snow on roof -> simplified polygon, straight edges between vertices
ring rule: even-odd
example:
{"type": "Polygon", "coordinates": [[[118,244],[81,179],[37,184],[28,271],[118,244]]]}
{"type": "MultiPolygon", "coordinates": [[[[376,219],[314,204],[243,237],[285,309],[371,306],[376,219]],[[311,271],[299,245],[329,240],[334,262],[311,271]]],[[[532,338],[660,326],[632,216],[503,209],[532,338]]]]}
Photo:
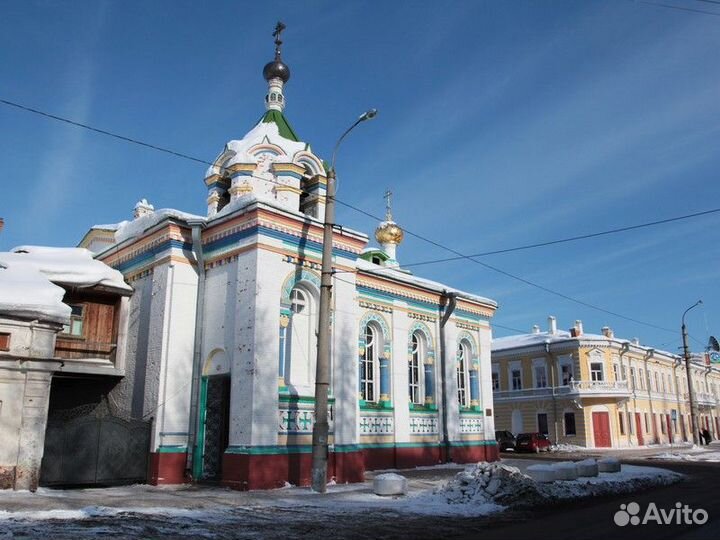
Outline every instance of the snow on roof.
{"type": "Polygon", "coordinates": [[[167,208],[155,211],[139,217],[130,221],[124,221],[119,224],[115,234],[115,242],[119,244],[128,239],[137,237],[153,226],[168,218],[175,218],[183,221],[198,220],[206,221],[205,217],[192,214],[173,209],[167,208]]]}
{"type": "Polygon", "coordinates": [[[119,223],[109,224],[97,224],[92,226],[90,230],[114,231],[116,231],[121,227],[128,223],[127,221],[123,221],[119,223]]]}
{"type": "MultiPolygon", "coordinates": [[[[241,140],[231,140],[227,144],[225,149],[235,153],[227,162],[223,164],[226,167],[236,163],[256,163],[256,158],[248,154],[248,150],[254,146],[264,141],[280,147],[290,159],[297,153],[307,149],[307,144],[303,142],[297,142],[281,136],[278,126],[275,122],[266,122],[263,117],[241,140]]],[[[206,172],[206,177],[216,173],[216,166],[214,165],[208,168],[206,172]]]]}
{"type": "Polygon", "coordinates": [[[37,319],[45,321],[65,323],[69,320],[71,309],[68,305],[61,303],[65,293],[64,289],[50,282],[47,278],[37,271],[30,271],[22,264],[16,264],[8,257],[9,253],[3,252],[0,255],[0,314],[22,318],[37,319]]]}
{"type": "Polygon", "coordinates": [[[659,354],[665,355],[673,357],[678,355],[669,352],[656,349],[647,346],[634,344],[632,340],[622,339],[614,337],[611,338],[604,335],[584,333],[574,338],[569,331],[558,330],[554,335],[548,332],[530,333],[507,336],[493,339],[492,344],[492,351],[501,351],[518,348],[531,347],[546,343],[555,343],[573,340],[589,342],[590,341],[606,342],[610,341],[621,344],[628,344],[637,349],[648,351],[652,350],[659,354]]]}
{"type": "Polygon", "coordinates": [[[394,279],[398,281],[414,285],[437,292],[446,292],[456,294],[462,298],[496,307],[498,304],[494,300],[462,291],[445,285],[441,283],[411,275],[390,267],[381,267],[360,258],[356,261],[358,269],[369,274],[394,279]]]}
{"type": "Polygon", "coordinates": [[[125,282],[121,273],[94,259],[91,252],[83,248],[60,248],[33,246],[16,247],[12,252],[0,252],[0,313],[23,317],[29,317],[58,322],[67,322],[70,314],[70,307],[62,303],[65,291],[59,284],[82,288],[100,285],[123,292],[131,292],[132,288],[125,282]]]}

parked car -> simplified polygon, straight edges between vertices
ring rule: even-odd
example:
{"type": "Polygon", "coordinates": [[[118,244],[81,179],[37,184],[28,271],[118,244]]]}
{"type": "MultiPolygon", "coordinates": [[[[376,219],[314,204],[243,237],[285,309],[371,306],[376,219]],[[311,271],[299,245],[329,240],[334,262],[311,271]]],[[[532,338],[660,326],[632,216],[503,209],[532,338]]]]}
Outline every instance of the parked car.
{"type": "Polygon", "coordinates": [[[501,451],[505,451],[509,449],[514,450],[516,443],[516,439],[512,432],[505,430],[500,430],[495,432],[495,435],[499,450],[501,451]]]}
{"type": "Polygon", "coordinates": [[[516,438],[515,450],[519,452],[533,452],[538,453],[541,451],[549,452],[551,444],[546,434],[536,433],[521,433],[516,438]]]}

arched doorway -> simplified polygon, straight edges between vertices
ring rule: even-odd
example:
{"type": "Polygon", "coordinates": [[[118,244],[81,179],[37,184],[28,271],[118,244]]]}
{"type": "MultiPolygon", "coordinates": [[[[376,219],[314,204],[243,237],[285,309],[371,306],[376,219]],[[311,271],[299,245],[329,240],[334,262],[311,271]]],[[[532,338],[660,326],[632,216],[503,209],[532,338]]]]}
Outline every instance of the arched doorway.
{"type": "Polygon", "coordinates": [[[209,356],[204,365],[200,391],[200,417],[196,450],[193,462],[193,476],[198,479],[213,481],[219,481],[222,476],[222,463],[223,455],[229,444],[230,394],[231,383],[229,363],[223,349],[216,349],[209,356]]]}

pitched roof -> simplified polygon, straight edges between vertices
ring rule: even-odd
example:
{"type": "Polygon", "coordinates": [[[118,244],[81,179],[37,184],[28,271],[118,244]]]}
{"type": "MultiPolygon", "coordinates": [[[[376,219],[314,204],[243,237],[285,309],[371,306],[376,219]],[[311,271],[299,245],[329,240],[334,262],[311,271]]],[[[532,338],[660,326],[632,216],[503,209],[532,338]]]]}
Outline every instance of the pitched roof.
{"type": "Polygon", "coordinates": [[[261,122],[266,123],[273,123],[277,125],[280,136],[296,142],[301,142],[298,136],[290,125],[283,113],[280,111],[270,109],[266,111],[266,112],[261,119],[261,122]]]}

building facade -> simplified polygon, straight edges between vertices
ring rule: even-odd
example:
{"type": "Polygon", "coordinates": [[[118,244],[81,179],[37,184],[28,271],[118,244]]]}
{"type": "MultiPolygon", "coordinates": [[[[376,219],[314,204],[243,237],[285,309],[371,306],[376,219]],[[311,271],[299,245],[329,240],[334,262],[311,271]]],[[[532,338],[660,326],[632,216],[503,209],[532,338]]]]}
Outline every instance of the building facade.
{"type": "MultiPolygon", "coordinates": [[[[555,442],[588,447],[632,447],[692,440],[687,380],[684,359],[677,355],[641,345],[638,341],[616,338],[610,328],[604,327],[601,334],[584,334],[582,322],[577,321],[571,331],[559,331],[554,317],[550,317],[547,331],[542,333],[537,325],[531,333],[494,339],[492,349],[492,377],[497,429],[506,429],[514,432],[544,432],[555,442]]],[[[698,410],[698,428],[708,430],[715,439],[720,432],[720,369],[705,363],[704,356],[694,356],[692,363],[692,379],[698,410]]]]}
{"type": "MultiPolygon", "coordinates": [[[[98,462],[122,469],[126,475],[134,469],[122,457],[129,441],[127,425],[123,421],[98,416],[99,400],[92,400],[100,386],[112,387],[125,373],[125,335],[128,319],[128,297],[133,291],[124,281],[120,273],[93,259],[89,250],[73,248],[48,248],[25,246],[0,255],[0,488],[35,490],[40,482],[71,484],[93,483],[97,480],[98,462]],[[113,444],[99,444],[102,429],[118,434],[113,444]],[[60,411],[75,411],[73,419],[60,415],[60,411]]],[[[129,480],[144,478],[145,461],[141,459],[129,480]]]]}
{"type": "MultiPolygon", "coordinates": [[[[134,416],[151,419],[151,481],[158,484],[210,479],[238,489],[266,488],[310,482],[317,324],[322,237],[327,175],[324,162],[299,138],[284,114],[289,68],[281,61],[278,37],[275,58],[262,72],[268,83],[264,116],[242,139],[229,141],[206,174],[207,216],[196,216],[172,209],[156,210],[145,200],[137,204],[133,221],[93,227],[81,242],[103,262],[121,272],[134,291],[130,301],[126,353],[129,364],[146,366],[125,383],[134,416]]],[[[490,369],[491,319],[498,305],[494,301],[411,275],[396,262],[396,248],[404,236],[389,210],[375,234],[379,247],[372,247],[366,234],[337,226],[333,236],[333,291],[332,300],[329,476],[340,482],[363,480],[364,470],[496,459],[490,369]]]]}

